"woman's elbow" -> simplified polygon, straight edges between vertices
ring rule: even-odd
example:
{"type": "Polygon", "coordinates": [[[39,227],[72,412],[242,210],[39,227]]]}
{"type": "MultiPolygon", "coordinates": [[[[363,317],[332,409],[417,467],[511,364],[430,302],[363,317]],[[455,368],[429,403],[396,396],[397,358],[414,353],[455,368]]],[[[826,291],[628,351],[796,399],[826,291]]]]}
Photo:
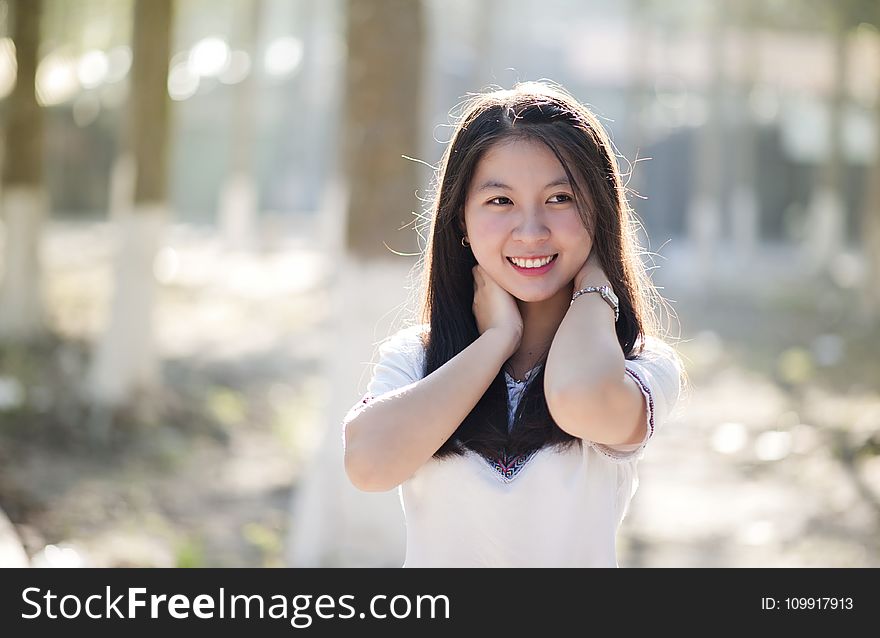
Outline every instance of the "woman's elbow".
{"type": "Polygon", "coordinates": [[[546,399],[549,413],[558,427],[565,432],[572,436],[583,439],[590,439],[593,434],[590,426],[596,422],[592,411],[595,406],[594,399],[590,399],[584,396],[583,393],[570,392],[547,396],[546,399]]]}
{"type": "Polygon", "coordinates": [[[345,432],[344,463],[345,472],[351,484],[359,490],[367,492],[383,492],[393,489],[398,485],[388,479],[381,471],[382,466],[374,454],[363,448],[352,434],[349,428],[350,424],[346,424],[345,432]]]}
{"type": "Polygon", "coordinates": [[[346,473],[350,483],[356,488],[365,492],[381,492],[388,491],[395,488],[397,484],[393,484],[376,471],[375,463],[369,463],[346,451],[344,464],[346,473]]]}

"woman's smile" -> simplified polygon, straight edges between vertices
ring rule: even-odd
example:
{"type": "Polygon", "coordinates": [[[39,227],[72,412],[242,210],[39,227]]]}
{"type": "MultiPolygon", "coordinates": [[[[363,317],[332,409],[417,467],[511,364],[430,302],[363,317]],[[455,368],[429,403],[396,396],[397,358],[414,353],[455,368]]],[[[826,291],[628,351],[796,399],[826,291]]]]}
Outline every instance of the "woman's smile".
{"type": "Polygon", "coordinates": [[[548,272],[553,268],[557,261],[558,253],[548,257],[540,258],[515,258],[507,257],[507,261],[511,264],[512,268],[522,275],[529,277],[533,277],[540,276],[548,272]]]}

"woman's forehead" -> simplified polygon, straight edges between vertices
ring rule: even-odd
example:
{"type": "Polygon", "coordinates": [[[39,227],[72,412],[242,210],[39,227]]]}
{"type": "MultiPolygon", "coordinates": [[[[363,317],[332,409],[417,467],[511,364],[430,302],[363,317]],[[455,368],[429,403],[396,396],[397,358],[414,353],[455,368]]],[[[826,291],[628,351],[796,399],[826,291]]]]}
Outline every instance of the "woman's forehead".
{"type": "Polygon", "coordinates": [[[524,183],[541,182],[541,185],[560,185],[568,182],[565,169],[552,150],[543,142],[527,139],[513,139],[499,141],[485,152],[478,163],[472,179],[472,189],[479,190],[488,185],[503,186],[516,186],[509,181],[524,183]]]}

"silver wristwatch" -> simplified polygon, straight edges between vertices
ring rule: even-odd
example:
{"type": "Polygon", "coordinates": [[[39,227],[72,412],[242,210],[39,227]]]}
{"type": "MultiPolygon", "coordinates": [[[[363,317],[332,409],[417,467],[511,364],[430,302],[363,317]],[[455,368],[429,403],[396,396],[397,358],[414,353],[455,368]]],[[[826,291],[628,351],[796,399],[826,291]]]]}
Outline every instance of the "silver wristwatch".
{"type": "Polygon", "coordinates": [[[573,303],[576,298],[583,294],[594,292],[598,292],[605,301],[614,311],[615,323],[619,317],[619,303],[618,298],[613,291],[610,286],[606,285],[600,286],[590,286],[576,291],[572,296],[571,303],[573,303]]]}

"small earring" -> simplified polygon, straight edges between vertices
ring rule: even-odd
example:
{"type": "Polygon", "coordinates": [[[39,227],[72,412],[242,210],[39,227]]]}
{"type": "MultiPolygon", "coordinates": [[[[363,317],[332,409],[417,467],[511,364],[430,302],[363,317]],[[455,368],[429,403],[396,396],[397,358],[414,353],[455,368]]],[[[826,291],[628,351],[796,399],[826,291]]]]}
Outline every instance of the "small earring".
{"type": "Polygon", "coordinates": [[[470,243],[466,236],[461,239],[461,243],[463,247],[469,247],[470,245],[470,243]]]}

